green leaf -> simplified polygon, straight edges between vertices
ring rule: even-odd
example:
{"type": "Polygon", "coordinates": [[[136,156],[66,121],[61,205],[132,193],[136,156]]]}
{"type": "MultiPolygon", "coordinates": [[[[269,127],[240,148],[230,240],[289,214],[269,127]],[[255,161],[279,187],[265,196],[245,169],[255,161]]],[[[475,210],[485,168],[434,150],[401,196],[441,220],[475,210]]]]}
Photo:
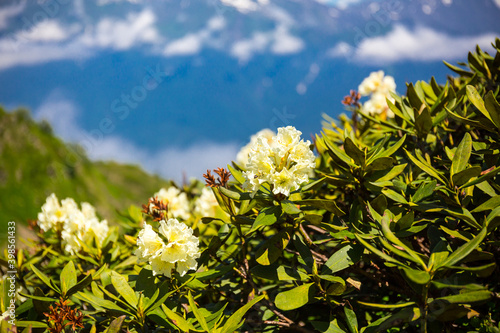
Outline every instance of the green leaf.
{"type": "Polygon", "coordinates": [[[210,331],[204,317],[200,312],[197,306],[196,305],[195,301],[192,296],[191,291],[189,291],[188,294],[188,299],[191,311],[193,312],[201,327],[207,332],[209,332],[210,331]]]}
{"type": "Polygon", "coordinates": [[[416,305],[416,303],[411,301],[411,302],[400,303],[396,304],[383,304],[366,302],[358,301],[358,303],[364,306],[372,308],[381,309],[387,309],[392,310],[390,309],[404,308],[409,306],[416,305]]]}
{"type": "Polygon", "coordinates": [[[195,331],[199,332],[201,330],[196,330],[194,326],[181,316],[176,313],[163,304],[162,308],[165,313],[175,326],[176,326],[183,332],[188,332],[195,331]]]}
{"type": "Polygon", "coordinates": [[[452,176],[464,170],[465,170],[471,155],[472,147],[472,139],[469,133],[465,133],[464,137],[458,146],[454,156],[452,162],[450,173],[452,176]]]}
{"type": "Polygon", "coordinates": [[[404,164],[396,165],[381,176],[380,177],[380,172],[378,172],[367,178],[372,182],[370,183],[377,186],[381,186],[377,183],[381,183],[392,180],[396,177],[403,172],[407,165],[406,163],[404,164]],[[377,177],[379,178],[374,178],[377,177]]]}
{"type": "Polygon", "coordinates": [[[234,177],[237,182],[238,180],[238,183],[242,184],[246,181],[244,176],[243,176],[242,172],[234,168],[230,165],[228,165],[228,169],[233,177],[234,177]]]}
{"type": "Polygon", "coordinates": [[[421,270],[403,268],[402,270],[404,274],[407,278],[413,282],[421,285],[425,285],[429,282],[431,278],[428,272],[421,270]]]}
{"type": "Polygon", "coordinates": [[[363,247],[358,244],[350,244],[343,247],[339,250],[334,253],[325,263],[322,269],[322,274],[329,274],[337,272],[349,267],[359,261],[363,252],[363,247]]]}
{"type": "Polygon", "coordinates": [[[345,331],[340,328],[337,322],[337,319],[335,319],[330,322],[324,322],[312,321],[311,324],[313,325],[314,329],[322,333],[346,333],[345,331]]]}
{"type": "Polygon", "coordinates": [[[474,291],[448,296],[437,298],[433,302],[439,302],[444,301],[448,303],[459,304],[468,304],[476,302],[481,302],[489,300],[492,296],[491,292],[487,290],[483,290],[479,291],[474,291]]]}
{"type": "Polygon", "coordinates": [[[437,184],[437,180],[431,180],[433,181],[422,182],[420,185],[412,198],[412,202],[416,203],[422,200],[427,197],[432,195],[437,184]]]}
{"type": "Polygon", "coordinates": [[[234,332],[243,324],[242,319],[246,312],[255,304],[263,299],[265,295],[262,295],[255,298],[239,309],[235,312],[231,316],[226,322],[222,328],[221,332],[219,333],[230,333],[234,332]]]}
{"type": "Polygon", "coordinates": [[[284,292],[279,293],[276,297],[275,301],[275,305],[280,309],[286,311],[293,310],[301,307],[308,303],[311,299],[312,300],[315,293],[315,288],[314,283],[307,283],[284,292]]]}
{"type": "Polygon", "coordinates": [[[127,314],[131,316],[134,316],[131,312],[127,310],[122,308],[113,302],[110,301],[87,293],[79,292],[75,294],[75,297],[83,301],[85,301],[91,304],[96,307],[127,314]]]}
{"type": "Polygon", "coordinates": [[[419,96],[413,84],[411,83],[409,83],[407,87],[407,96],[411,106],[417,110],[419,110],[423,104],[421,96],[419,96]]]}
{"type": "Polygon", "coordinates": [[[300,257],[308,268],[312,269],[315,263],[310,248],[306,245],[301,237],[297,235],[294,235],[293,242],[294,245],[296,249],[299,253],[300,257]]]}
{"type": "MultiPolygon", "coordinates": [[[[146,314],[152,313],[154,311],[158,308],[163,304],[164,304],[170,295],[171,295],[178,290],[175,289],[170,291],[170,285],[168,281],[164,281],[159,287],[159,292],[156,300],[151,299],[150,304],[146,306],[144,310],[146,314]]],[[[183,285],[187,284],[190,280],[186,281],[183,285]]],[[[191,279],[194,279],[194,275],[193,275],[191,279]]]]}
{"type": "Polygon", "coordinates": [[[469,242],[463,245],[453,252],[441,265],[435,268],[441,268],[447,266],[452,266],[459,262],[463,259],[475,249],[476,249],[485,237],[487,232],[486,228],[483,228],[476,237],[475,237],[469,242]]]}
{"type": "Polygon", "coordinates": [[[48,327],[46,323],[35,321],[22,321],[18,320],[17,322],[16,320],[15,326],[19,327],[23,327],[40,328],[46,328],[48,327]]]}
{"type": "Polygon", "coordinates": [[[344,280],[341,277],[329,275],[319,275],[319,278],[330,282],[326,292],[329,295],[335,296],[339,296],[343,294],[346,289],[346,285],[344,280]]]}
{"type": "Polygon", "coordinates": [[[346,154],[353,159],[356,164],[357,165],[363,167],[365,166],[366,158],[365,154],[348,136],[345,140],[344,147],[346,154]]]}
{"type": "Polygon", "coordinates": [[[464,208],[455,208],[454,210],[446,209],[445,211],[449,214],[461,220],[462,220],[471,226],[477,229],[481,229],[482,228],[480,224],[479,224],[468,210],[464,208]]]}
{"type": "Polygon", "coordinates": [[[301,211],[294,203],[289,200],[284,200],[280,203],[284,212],[290,215],[292,215],[300,213],[301,211]]]}
{"type": "Polygon", "coordinates": [[[475,166],[461,171],[453,175],[451,179],[453,184],[456,186],[460,186],[466,183],[471,179],[476,177],[480,175],[481,171],[481,167],[479,166],[475,166]]]}
{"type": "Polygon", "coordinates": [[[30,264],[31,269],[40,279],[44,283],[53,290],[57,292],[57,293],[61,293],[61,291],[55,284],[52,280],[39,270],[32,264],[30,264]]]}
{"type": "Polygon", "coordinates": [[[492,122],[494,123],[489,113],[486,109],[484,103],[484,102],[480,95],[477,91],[475,87],[471,85],[467,85],[466,89],[467,93],[467,96],[473,105],[487,118],[492,122]]]}
{"type": "Polygon", "coordinates": [[[415,124],[417,131],[422,136],[426,135],[432,128],[433,124],[433,122],[429,112],[429,109],[426,107],[424,107],[420,114],[416,117],[415,124]]]}
{"type": "Polygon", "coordinates": [[[459,67],[453,65],[445,61],[443,61],[446,66],[461,76],[468,77],[472,77],[473,75],[473,73],[465,70],[459,67]]]}
{"type": "Polygon", "coordinates": [[[461,186],[460,185],[460,189],[466,188],[474,185],[479,184],[485,181],[490,178],[494,177],[500,170],[500,166],[498,167],[497,167],[491,171],[485,174],[484,174],[476,179],[473,180],[461,186]]]}
{"type": "Polygon", "coordinates": [[[500,195],[498,195],[496,196],[491,198],[479,206],[472,210],[472,213],[482,212],[485,211],[492,210],[495,208],[500,207],[500,195]]]}
{"type": "Polygon", "coordinates": [[[299,189],[303,192],[310,190],[316,187],[319,187],[327,178],[325,177],[323,177],[315,181],[311,182],[306,185],[300,188],[302,189],[299,189]]]}
{"type": "Polygon", "coordinates": [[[423,171],[431,176],[435,178],[443,184],[447,184],[446,180],[443,178],[441,174],[428,163],[427,162],[423,162],[413,156],[405,149],[405,151],[410,160],[423,171]]]}
{"type": "Polygon", "coordinates": [[[272,225],[277,222],[282,213],[282,211],[281,206],[272,206],[270,207],[266,207],[261,210],[254,222],[250,230],[250,231],[246,233],[248,234],[254,231],[263,226],[267,226],[272,225]]]}
{"type": "Polygon", "coordinates": [[[370,251],[375,254],[384,259],[388,262],[396,265],[403,268],[409,268],[408,266],[395,259],[381,251],[376,248],[363,239],[360,235],[356,234],[355,235],[356,239],[364,246],[370,251]]]}
{"type": "Polygon", "coordinates": [[[72,261],[69,261],[65,266],[62,271],[60,275],[60,278],[62,295],[65,296],[68,290],[77,284],[77,277],[75,267],[72,261]]]}
{"type": "Polygon", "coordinates": [[[244,192],[239,192],[233,191],[221,186],[222,187],[218,187],[219,191],[225,196],[231,199],[238,200],[247,200],[251,199],[250,193],[244,192]]]}
{"type": "Polygon", "coordinates": [[[269,265],[276,261],[282,254],[284,250],[288,244],[290,237],[290,233],[286,230],[281,230],[279,233],[273,236],[269,239],[259,248],[257,250],[255,254],[256,260],[259,264],[264,265],[269,265]]]}
{"type": "Polygon", "coordinates": [[[408,204],[408,202],[404,197],[404,196],[390,189],[383,189],[382,192],[385,196],[394,201],[398,203],[404,204],[408,204]]]}
{"type": "Polygon", "coordinates": [[[74,294],[74,293],[84,289],[86,287],[91,283],[93,279],[91,274],[89,274],[82,279],[77,284],[72,287],[67,291],[66,295],[70,295],[74,294]]]}
{"type": "Polygon", "coordinates": [[[125,277],[114,271],[111,271],[111,281],[116,290],[125,300],[132,308],[136,308],[138,301],[137,296],[134,291],[130,286],[125,278],[125,277]]]}
{"type": "Polygon", "coordinates": [[[126,316],[124,315],[121,316],[116,318],[111,322],[109,326],[104,332],[107,333],[119,333],[123,324],[124,320],[126,316]]]}
{"type": "Polygon", "coordinates": [[[492,91],[490,91],[486,94],[485,99],[485,107],[489,114],[493,122],[496,126],[496,127],[500,129],[500,105],[496,100],[494,96],[492,91]]]}
{"type": "Polygon", "coordinates": [[[358,324],[355,312],[353,310],[346,306],[344,306],[344,311],[346,318],[347,325],[349,329],[352,333],[358,333],[358,324]]]}
{"type": "Polygon", "coordinates": [[[321,199],[306,199],[304,200],[299,200],[294,202],[297,204],[307,206],[311,206],[320,209],[324,209],[328,211],[333,213],[338,216],[342,216],[346,214],[336,205],[336,204],[333,200],[321,199]]]}

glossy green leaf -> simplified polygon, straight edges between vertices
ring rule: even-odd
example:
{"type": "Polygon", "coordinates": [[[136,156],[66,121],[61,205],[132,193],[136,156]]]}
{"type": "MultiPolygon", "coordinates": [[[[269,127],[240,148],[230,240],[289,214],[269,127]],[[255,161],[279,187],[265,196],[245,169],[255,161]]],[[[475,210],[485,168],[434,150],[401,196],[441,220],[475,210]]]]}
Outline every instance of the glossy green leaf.
{"type": "Polygon", "coordinates": [[[244,177],[242,172],[236,169],[230,165],[228,165],[228,170],[229,170],[231,174],[238,183],[242,184],[246,181],[245,177],[244,177]]]}
{"type": "Polygon", "coordinates": [[[451,181],[452,179],[452,184],[456,186],[460,186],[466,183],[472,179],[477,177],[480,175],[481,171],[481,167],[477,166],[474,166],[461,171],[453,175],[451,181]]]}
{"type": "Polygon", "coordinates": [[[116,318],[111,322],[109,326],[104,332],[107,333],[119,333],[120,331],[126,316],[124,315],[121,316],[116,318]]]}
{"type": "Polygon", "coordinates": [[[428,163],[426,161],[425,163],[416,158],[405,149],[405,151],[410,160],[424,172],[435,178],[443,184],[444,184],[448,183],[446,181],[441,174],[428,163]]]}
{"type": "Polygon", "coordinates": [[[252,226],[250,231],[247,233],[250,233],[254,231],[263,226],[268,226],[273,224],[277,222],[282,213],[281,207],[279,206],[273,206],[269,207],[266,207],[261,210],[254,222],[252,226]]]}
{"type": "Polygon", "coordinates": [[[477,229],[481,229],[482,228],[480,224],[479,224],[468,210],[464,208],[454,208],[453,210],[449,209],[444,210],[449,214],[465,222],[471,226],[477,229]]]}
{"type": "Polygon", "coordinates": [[[437,184],[437,180],[433,180],[429,182],[422,182],[415,193],[412,198],[412,202],[418,202],[432,195],[434,191],[437,184]]]}
{"type": "Polygon", "coordinates": [[[346,321],[348,328],[349,329],[351,333],[358,333],[358,322],[356,317],[356,313],[351,309],[349,307],[345,306],[344,308],[344,312],[346,317],[346,321]]]}
{"type": "Polygon", "coordinates": [[[472,104],[487,118],[491,121],[493,122],[493,121],[489,113],[486,109],[484,103],[484,102],[480,95],[477,91],[475,87],[471,85],[467,85],[466,89],[467,95],[467,96],[472,104]]]}
{"type": "Polygon", "coordinates": [[[281,230],[279,233],[273,236],[269,239],[259,248],[257,250],[255,254],[256,260],[259,264],[267,266],[275,262],[278,258],[282,256],[283,251],[288,244],[290,237],[290,233],[286,230],[281,230]]]}
{"type": "Polygon", "coordinates": [[[75,294],[74,293],[82,290],[89,285],[90,285],[93,279],[91,274],[89,274],[82,279],[75,285],[68,290],[66,294],[69,295],[75,294]]]}
{"type": "Polygon", "coordinates": [[[296,204],[307,206],[311,206],[320,209],[324,209],[337,215],[338,216],[342,216],[346,214],[336,205],[336,204],[333,200],[321,199],[307,199],[303,200],[295,201],[296,204]]]}
{"type": "Polygon", "coordinates": [[[430,280],[430,276],[428,272],[427,271],[403,268],[402,270],[405,276],[410,280],[415,283],[422,285],[426,285],[430,280]]]}
{"type": "Polygon", "coordinates": [[[500,166],[495,168],[489,172],[482,175],[476,179],[472,180],[461,186],[460,185],[460,189],[466,188],[474,185],[479,184],[493,177],[499,172],[500,172],[500,166]]]}
{"type": "Polygon", "coordinates": [[[284,200],[280,202],[282,208],[284,212],[290,215],[292,215],[300,213],[301,211],[294,203],[289,200],[284,200]]]}
{"type": "Polygon", "coordinates": [[[65,266],[61,272],[60,277],[61,287],[61,291],[63,295],[66,295],[67,291],[71,288],[77,284],[77,279],[76,270],[74,265],[72,261],[69,261],[65,266]]]}
{"type": "Polygon", "coordinates": [[[382,192],[385,196],[394,201],[398,203],[404,204],[408,204],[408,202],[403,195],[402,195],[398,193],[393,190],[389,189],[383,189],[382,192]]]}
{"type": "Polygon", "coordinates": [[[485,290],[475,291],[467,292],[455,295],[441,297],[434,300],[436,302],[444,301],[448,303],[461,304],[468,304],[478,302],[482,302],[491,299],[492,295],[491,291],[485,290]]]}
{"type": "Polygon", "coordinates": [[[452,176],[464,170],[465,170],[471,155],[472,147],[472,139],[469,133],[465,133],[464,137],[458,146],[452,161],[451,169],[450,172],[452,176]]]}
{"type": "Polygon", "coordinates": [[[447,266],[452,266],[458,263],[468,255],[475,249],[480,245],[481,241],[485,238],[487,230],[484,227],[475,238],[460,247],[451,254],[440,266],[435,268],[447,266]]]}
{"type": "Polygon", "coordinates": [[[35,267],[34,265],[30,264],[31,269],[40,279],[46,285],[58,293],[61,293],[61,291],[55,284],[51,279],[42,272],[35,267]]]}
{"type": "Polygon", "coordinates": [[[486,201],[482,204],[474,209],[472,212],[473,213],[481,212],[496,209],[494,208],[500,207],[500,195],[496,195],[498,196],[493,197],[486,201]]]}
{"type": "Polygon", "coordinates": [[[137,306],[138,300],[137,296],[134,291],[130,286],[125,278],[125,277],[114,271],[111,271],[111,281],[116,290],[125,300],[130,306],[134,308],[137,306]]]}
{"type": "Polygon", "coordinates": [[[79,292],[74,295],[79,299],[85,301],[93,305],[94,306],[105,309],[122,313],[125,313],[131,316],[134,316],[131,312],[127,310],[122,308],[115,303],[111,301],[95,296],[91,294],[80,292],[79,292]]]}
{"type": "Polygon", "coordinates": [[[201,327],[207,332],[211,331],[210,330],[205,320],[205,318],[201,313],[197,306],[190,291],[188,293],[188,300],[191,311],[193,312],[201,327]]]}
{"type": "Polygon", "coordinates": [[[484,102],[485,107],[489,114],[491,118],[491,119],[496,126],[496,127],[500,129],[500,105],[497,101],[492,91],[490,91],[486,94],[484,102]]]}
{"type": "Polygon", "coordinates": [[[344,144],[344,148],[347,155],[353,159],[356,164],[357,165],[363,167],[365,166],[366,158],[364,151],[359,148],[348,136],[345,140],[344,144]]]}
{"type": "Polygon", "coordinates": [[[275,301],[275,305],[280,309],[286,311],[293,310],[301,307],[308,303],[311,299],[312,300],[315,293],[315,288],[314,283],[307,283],[284,292],[280,292],[276,297],[275,301]]]}
{"type": "Polygon", "coordinates": [[[15,326],[19,327],[23,327],[40,328],[46,328],[48,327],[46,323],[35,321],[24,321],[18,320],[17,322],[16,320],[15,326]]]}
{"type": "Polygon", "coordinates": [[[193,331],[198,332],[201,330],[196,330],[196,328],[189,322],[181,316],[176,313],[164,305],[162,305],[162,309],[165,313],[169,320],[183,332],[189,332],[193,331]]]}
{"type": "Polygon", "coordinates": [[[229,318],[225,323],[220,332],[221,333],[232,333],[236,331],[243,323],[242,318],[248,311],[254,305],[263,299],[264,295],[256,297],[235,312],[229,318]]]}
{"type": "Polygon", "coordinates": [[[395,309],[408,307],[414,305],[416,305],[416,303],[412,301],[411,302],[407,302],[395,304],[383,304],[367,302],[358,301],[357,303],[367,307],[379,309],[395,309]]]}
{"type": "Polygon", "coordinates": [[[323,333],[346,333],[345,331],[340,328],[337,322],[337,319],[335,319],[330,322],[322,322],[312,321],[311,323],[316,331],[323,333]]]}
{"type": "Polygon", "coordinates": [[[427,134],[431,129],[433,125],[433,122],[429,112],[429,109],[426,107],[424,107],[420,114],[416,117],[415,124],[417,131],[422,136],[427,134]]]}
{"type": "Polygon", "coordinates": [[[363,247],[357,244],[350,244],[343,247],[334,253],[325,263],[322,270],[322,274],[329,274],[337,272],[342,270],[351,266],[359,261],[363,252],[363,247]]]}

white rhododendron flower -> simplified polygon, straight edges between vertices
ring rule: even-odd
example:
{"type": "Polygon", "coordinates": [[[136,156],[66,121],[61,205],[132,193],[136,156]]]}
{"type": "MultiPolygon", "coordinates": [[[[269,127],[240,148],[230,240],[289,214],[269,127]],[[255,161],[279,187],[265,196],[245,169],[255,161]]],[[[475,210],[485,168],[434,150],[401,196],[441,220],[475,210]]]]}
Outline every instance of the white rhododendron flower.
{"type": "Polygon", "coordinates": [[[254,143],[250,148],[250,151],[244,174],[246,181],[243,185],[244,189],[249,189],[253,191],[257,191],[261,184],[266,182],[272,185],[274,194],[282,194],[289,197],[291,191],[298,189],[300,185],[308,181],[311,174],[315,166],[315,157],[309,146],[311,144],[309,140],[305,141],[301,139],[301,132],[297,130],[292,126],[278,128],[278,134],[270,141],[263,135],[257,137],[254,143]]]}
{"type": "Polygon", "coordinates": [[[55,194],[51,194],[47,199],[45,204],[42,207],[42,211],[38,215],[38,226],[45,232],[51,229],[55,229],[61,232],[62,243],[65,251],[73,254],[80,251],[83,243],[88,244],[95,238],[98,246],[101,246],[109,231],[107,220],[99,221],[95,213],[95,208],[91,205],[85,202],[81,204],[81,211],[78,207],[77,203],[71,198],[63,199],[60,204],[55,194]]]}
{"type": "Polygon", "coordinates": [[[186,193],[182,192],[177,188],[172,186],[167,189],[163,188],[158,192],[153,195],[153,197],[156,197],[160,200],[168,203],[168,218],[180,218],[187,221],[190,217],[189,210],[189,202],[186,193]]]}
{"type": "Polygon", "coordinates": [[[194,214],[198,216],[205,217],[215,217],[217,206],[218,208],[218,203],[212,190],[208,187],[204,187],[200,196],[196,199],[194,209],[194,214]]]}
{"type": "Polygon", "coordinates": [[[385,112],[387,117],[391,118],[394,117],[394,113],[390,109],[387,104],[386,97],[392,102],[394,102],[394,99],[392,97],[381,94],[373,94],[369,100],[363,104],[361,108],[361,112],[370,115],[381,114],[385,112]]]}
{"type": "Polygon", "coordinates": [[[264,129],[251,136],[250,141],[250,142],[239,151],[236,157],[236,161],[239,166],[245,169],[251,149],[251,148],[256,142],[258,137],[260,136],[264,136],[267,140],[270,145],[271,143],[276,134],[271,130],[269,129],[264,129]]]}
{"type": "Polygon", "coordinates": [[[384,76],[384,72],[381,70],[376,72],[372,72],[369,76],[362,81],[358,88],[358,92],[363,96],[366,96],[371,94],[380,93],[386,95],[388,95],[390,91],[395,91],[396,85],[393,76],[384,76]]]}
{"type": "Polygon", "coordinates": [[[197,269],[197,263],[196,259],[200,257],[199,246],[199,241],[197,237],[193,235],[193,230],[185,224],[180,222],[176,219],[170,219],[167,221],[162,220],[159,222],[160,226],[157,234],[145,221],[143,229],[140,232],[137,239],[137,249],[135,253],[140,262],[150,262],[154,275],[161,274],[171,278],[171,271],[174,269],[183,277],[188,271],[197,269]]]}
{"type": "Polygon", "coordinates": [[[362,82],[358,88],[359,93],[364,96],[370,95],[370,99],[361,106],[361,112],[368,115],[383,114],[388,118],[394,117],[394,113],[388,107],[386,99],[388,99],[394,103],[394,99],[391,95],[391,93],[395,92],[396,86],[393,76],[384,76],[384,71],[379,71],[377,72],[373,72],[366,78],[362,82]]]}

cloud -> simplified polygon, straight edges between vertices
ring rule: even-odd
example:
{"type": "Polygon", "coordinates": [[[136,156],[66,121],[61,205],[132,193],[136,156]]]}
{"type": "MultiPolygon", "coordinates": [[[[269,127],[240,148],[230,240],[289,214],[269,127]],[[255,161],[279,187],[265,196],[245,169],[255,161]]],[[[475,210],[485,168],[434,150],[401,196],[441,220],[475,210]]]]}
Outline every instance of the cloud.
{"type": "Polygon", "coordinates": [[[138,13],[132,13],[128,14],[125,20],[121,20],[113,18],[105,18],[98,22],[93,32],[84,34],[82,41],[89,46],[98,46],[102,48],[111,48],[117,50],[126,50],[143,43],[147,43],[154,44],[160,42],[160,37],[155,26],[156,17],[151,9],[147,8],[138,13]]]}
{"type": "Polygon", "coordinates": [[[97,160],[112,160],[123,163],[139,165],[148,171],[176,181],[181,182],[184,176],[191,178],[202,178],[202,174],[208,169],[212,169],[229,164],[235,158],[239,148],[237,144],[233,143],[197,142],[188,147],[183,148],[177,147],[170,147],[160,151],[151,152],[147,149],[138,146],[124,138],[112,134],[106,135],[96,135],[83,129],[78,126],[78,117],[81,112],[72,101],[65,97],[60,89],[52,92],[40,106],[34,112],[35,119],[40,120],[45,119],[52,125],[55,134],[70,142],[78,144],[84,148],[90,159],[97,160]]]}
{"type": "Polygon", "coordinates": [[[217,31],[221,30],[225,27],[226,23],[224,18],[220,16],[215,16],[210,19],[205,27],[194,33],[189,33],[186,35],[167,44],[163,52],[164,56],[179,56],[196,54],[200,52],[204,45],[213,44],[213,33],[217,31]]]}
{"type": "Polygon", "coordinates": [[[0,8],[0,30],[2,30],[8,27],[8,23],[10,19],[11,18],[16,16],[22,12],[25,9],[26,5],[26,1],[24,0],[17,3],[15,3],[11,5],[0,8]]]}
{"type": "Polygon", "coordinates": [[[69,27],[63,27],[58,21],[54,20],[45,20],[40,22],[27,31],[22,31],[17,33],[16,37],[21,40],[26,40],[30,42],[58,42],[63,41],[67,39],[74,33],[80,30],[79,26],[76,24],[69,27]]]}
{"type": "Polygon", "coordinates": [[[264,53],[269,50],[272,54],[281,55],[294,54],[303,50],[305,46],[303,40],[291,34],[288,26],[283,24],[284,25],[278,25],[273,31],[267,32],[254,32],[250,38],[237,41],[231,46],[230,54],[238,59],[242,63],[246,63],[256,54],[264,53]]]}
{"type": "Polygon", "coordinates": [[[60,60],[83,60],[93,56],[100,50],[104,49],[125,50],[145,44],[157,45],[163,42],[155,26],[156,17],[151,9],[146,8],[139,12],[128,14],[125,19],[118,19],[107,17],[100,20],[95,26],[88,25],[84,31],[77,23],[66,27],[56,20],[45,20],[26,30],[20,30],[0,39],[0,70],[21,65],[31,65],[60,60]]]}
{"type": "Polygon", "coordinates": [[[341,42],[327,52],[331,57],[340,57],[344,56],[361,62],[392,63],[406,60],[417,61],[454,60],[460,59],[478,44],[485,49],[491,49],[491,44],[495,39],[496,33],[487,33],[476,36],[451,36],[442,32],[439,32],[427,27],[417,27],[413,31],[401,25],[398,25],[386,35],[363,39],[356,48],[353,47],[344,42],[341,42]]]}

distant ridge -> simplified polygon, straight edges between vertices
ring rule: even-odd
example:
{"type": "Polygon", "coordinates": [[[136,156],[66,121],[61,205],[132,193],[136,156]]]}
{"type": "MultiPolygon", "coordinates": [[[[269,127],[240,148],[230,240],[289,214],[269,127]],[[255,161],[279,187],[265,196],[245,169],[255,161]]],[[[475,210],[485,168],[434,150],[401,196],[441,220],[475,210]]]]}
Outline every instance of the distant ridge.
{"type": "Polygon", "coordinates": [[[12,112],[7,112],[0,106],[0,239],[4,240],[8,221],[15,221],[24,225],[28,219],[36,219],[38,213],[47,196],[54,192],[60,200],[70,196],[78,202],[88,202],[95,206],[99,217],[108,219],[111,224],[119,215],[117,210],[123,211],[131,204],[139,205],[147,201],[149,197],[168,182],[157,176],[146,173],[140,167],[112,162],[97,162],[89,160],[81,148],[64,142],[53,134],[50,125],[44,121],[37,123],[31,117],[30,112],[22,108],[12,112]]]}

